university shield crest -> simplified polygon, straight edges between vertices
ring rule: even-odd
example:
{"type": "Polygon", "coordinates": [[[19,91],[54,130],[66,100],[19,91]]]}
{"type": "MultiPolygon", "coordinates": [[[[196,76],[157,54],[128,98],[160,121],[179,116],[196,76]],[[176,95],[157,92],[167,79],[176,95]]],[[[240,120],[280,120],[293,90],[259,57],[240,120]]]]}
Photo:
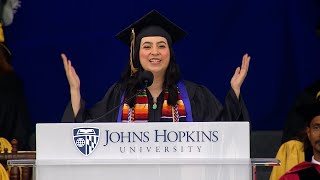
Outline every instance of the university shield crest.
{"type": "Polygon", "coordinates": [[[84,128],[80,127],[82,128],[74,128],[73,131],[73,137],[74,143],[77,148],[84,156],[88,156],[94,151],[97,146],[99,141],[100,131],[98,128],[84,128]]]}

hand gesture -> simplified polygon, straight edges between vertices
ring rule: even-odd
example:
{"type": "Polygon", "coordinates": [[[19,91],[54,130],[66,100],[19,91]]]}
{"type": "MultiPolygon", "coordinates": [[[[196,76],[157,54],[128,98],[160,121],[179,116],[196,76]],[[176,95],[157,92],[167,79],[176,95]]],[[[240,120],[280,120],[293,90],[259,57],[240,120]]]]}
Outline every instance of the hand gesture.
{"type": "Polygon", "coordinates": [[[67,59],[66,55],[62,53],[61,56],[63,61],[64,67],[68,81],[70,86],[70,90],[76,90],[76,91],[80,90],[80,81],[79,77],[76,72],[74,68],[71,63],[71,61],[67,59]]]}
{"type": "Polygon", "coordinates": [[[241,68],[239,67],[237,67],[233,76],[231,79],[230,84],[231,82],[231,86],[233,89],[238,98],[239,98],[241,86],[242,86],[244,80],[245,80],[249,67],[250,59],[251,57],[247,54],[246,54],[243,56],[241,68]]]}

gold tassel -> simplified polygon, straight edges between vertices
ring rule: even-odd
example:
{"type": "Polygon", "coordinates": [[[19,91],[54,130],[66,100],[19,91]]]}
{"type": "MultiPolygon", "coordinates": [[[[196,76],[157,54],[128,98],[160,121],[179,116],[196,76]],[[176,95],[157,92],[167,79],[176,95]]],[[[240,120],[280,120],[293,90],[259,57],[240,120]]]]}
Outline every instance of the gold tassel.
{"type": "Polygon", "coordinates": [[[138,69],[134,67],[133,63],[134,53],[135,37],[135,35],[134,28],[130,29],[132,30],[131,33],[131,39],[130,54],[130,60],[131,72],[131,76],[133,76],[138,70],[138,69]]]}

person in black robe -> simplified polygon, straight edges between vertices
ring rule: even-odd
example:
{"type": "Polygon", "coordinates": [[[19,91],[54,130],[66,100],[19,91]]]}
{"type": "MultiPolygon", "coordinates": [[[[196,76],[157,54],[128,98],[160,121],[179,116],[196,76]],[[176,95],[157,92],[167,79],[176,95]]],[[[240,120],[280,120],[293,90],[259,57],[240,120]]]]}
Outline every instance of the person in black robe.
{"type": "MultiPolygon", "coordinates": [[[[9,141],[16,139],[18,142],[18,150],[28,150],[30,149],[28,144],[30,132],[30,121],[25,98],[24,93],[23,83],[21,79],[17,75],[14,71],[10,63],[11,55],[9,50],[3,42],[1,42],[0,45],[0,137],[4,137],[9,141]]],[[[0,35],[0,41],[4,41],[3,40],[3,36],[0,35]]],[[[2,33],[2,29],[0,26],[1,31],[2,33]]]]}
{"type": "Polygon", "coordinates": [[[63,116],[62,122],[135,122],[136,120],[146,118],[148,122],[205,121],[249,121],[249,116],[244,102],[240,94],[240,89],[249,69],[250,56],[244,55],[242,61],[242,66],[237,68],[234,75],[231,80],[231,88],[225,99],[225,104],[224,108],[214,95],[205,87],[201,85],[181,79],[180,72],[173,53],[172,44],[184,37],[187,33],[158,12],[153,10],[117,35],[118,38],[130,47],[130,61],[120,81],[116,83],[108,90],[103,99],[90,109],[85,109],[85,101],[81,98],[80,91],[80,80],[76,72],[71,63],[63,53],[62,56],[67,77],[69,82],[71,95],[71,101],[67,107],[63,116]],[[147,71],[151,71],[154,78],[151,78],[153,83],[146,88],[143,83],[141,85],[141,74],[147,71]],[[167,107],[173,115],[169,117],[163,113],[167,107]],[[140,98],[144,100],[142,104],[148,105],[141,107],[142,111],[139,110],[140,98]],[[146,99],[141,98],[141,86],[144,91],[146,99]],[[145,113],[147,117],[143,116],[145,113]]]}

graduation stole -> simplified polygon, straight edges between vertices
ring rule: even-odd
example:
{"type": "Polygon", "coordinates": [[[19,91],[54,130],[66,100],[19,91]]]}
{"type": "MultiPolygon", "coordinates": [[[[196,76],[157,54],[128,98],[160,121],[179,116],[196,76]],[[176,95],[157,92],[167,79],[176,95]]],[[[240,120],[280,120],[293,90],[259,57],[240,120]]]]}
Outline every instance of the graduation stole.
{"type": "MultiPolygon", "coordinates": [[[[130,108],[128,104],[126,103],[124,104],[122,109],[121,118],[122,122],[148,122],[149,117],[148,115],[149,109],[148,111],[149,105],[146,90],[142,90],[140,94],[137,95],[136,100],[134,107],[130,108]]],[[[162,108],[162,112],[161,119],[172,119],[173,122],[179,122],[180,117],[181,118],[186,118],[186,110],[179,91],[178,89],[178,100],[176,105],[172,106],[168,105],[167,101],[169,96],[168,91],[169,90],[165,89],[164,94],[164,100],[162,108]]]]}

